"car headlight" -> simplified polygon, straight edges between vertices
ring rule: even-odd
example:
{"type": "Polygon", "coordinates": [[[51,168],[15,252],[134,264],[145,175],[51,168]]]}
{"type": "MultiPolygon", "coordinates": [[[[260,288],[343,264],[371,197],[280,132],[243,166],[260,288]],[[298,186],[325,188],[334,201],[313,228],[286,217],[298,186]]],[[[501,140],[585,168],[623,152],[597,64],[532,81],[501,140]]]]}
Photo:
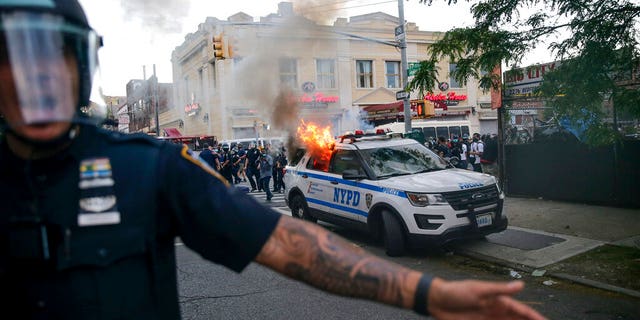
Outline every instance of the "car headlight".
{"type": "Polygon", "coordinates": [[[408,198],[411,204],[415,206],[422,207],[430,205],[442,205],[449,204],[441,194],[414,193],[412,192],[406,192],[408,198]]]}

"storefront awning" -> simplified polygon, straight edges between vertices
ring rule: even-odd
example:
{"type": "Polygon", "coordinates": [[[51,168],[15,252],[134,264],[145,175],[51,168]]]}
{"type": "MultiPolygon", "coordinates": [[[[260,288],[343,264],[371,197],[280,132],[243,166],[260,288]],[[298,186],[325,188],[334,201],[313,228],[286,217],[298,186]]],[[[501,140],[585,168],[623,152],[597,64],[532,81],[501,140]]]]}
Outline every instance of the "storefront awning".
{"type": "Polygon", "coordinates": [[[166,137],[181,137],[182,135],[178,129],[176,128],[165,128],[164,127],[163,132],[166,137]]]}
{"type": "Polygon", "coordinates": [[[363,110],[369,112],[369,113],[384,110],[388,110],[392,109],[396,112],[400,112],[404,110],[403,105],[403,101],[397,101],[391,103],[383,104],[371,105],[363,107],[363,110]]]}

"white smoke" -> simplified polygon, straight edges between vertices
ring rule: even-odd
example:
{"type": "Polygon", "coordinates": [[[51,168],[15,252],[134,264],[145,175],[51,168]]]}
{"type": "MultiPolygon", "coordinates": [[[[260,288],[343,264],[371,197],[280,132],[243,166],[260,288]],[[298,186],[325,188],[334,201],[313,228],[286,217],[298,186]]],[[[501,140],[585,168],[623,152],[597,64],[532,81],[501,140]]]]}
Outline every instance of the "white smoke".
{"type": "MultiPolygon", "coordinates": [[[[293,12],[288,12],[286,5],[281,8],[276,26],[267,27],[262,31],[263,37],[259,37],[257,41],[250,35],[243,37],[241,33],[235,36],[237,40],[237,46],[241,52],[242,61],[235,66],[234,73],[234,84],[226,97],[242,97],[239,105],[254,105],[259,107],[260,116],[271,124],[273,129],[285,131],[288,136],[294,136],[299,123],[301,105],[291,89],[280,85],[279,72],[279,62],[281,58],[300,58],[295,52],[302,48],[293,48],[301,43],[306,43],[308,49],[322,46],[324,50],[336,52],[336,48],[327,48],[328,40],[317,44],[313,43],[313,39],[317,39],[318,24],[326,24],[339,11],[326,9],[335,9],[339,7],[334,0],[312,1],[293,1],[293,12]]],[[[301,79],[303,64],[298,61],[297,80],[298,84],[308,81],[315,82],[315,79],[301,79]]]]}

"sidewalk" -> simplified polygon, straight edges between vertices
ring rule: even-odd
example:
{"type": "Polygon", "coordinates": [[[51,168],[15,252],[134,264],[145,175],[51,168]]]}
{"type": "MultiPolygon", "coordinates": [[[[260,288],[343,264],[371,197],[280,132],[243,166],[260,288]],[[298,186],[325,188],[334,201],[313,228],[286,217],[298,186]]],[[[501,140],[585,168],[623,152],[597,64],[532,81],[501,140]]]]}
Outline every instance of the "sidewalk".
{"type": "MultiPolygon", "coordinates": [[[[558,263],[609,244],[640,249],[640,209],[630,209],[590,205],[538,199],[507,197],[505,201],[504,211],[509,219],[509,228],[503,232],[488,236],[485,241],[474,243],[465,243],[457,248],[461,253],[502,264],[518,270],[531,273],[535,270],[553,269],[558,263]]],[[[612,261],[589,261],[591,262],[571,266],[571,274],[550,271],[544,277],[553,277],[571,281],[640,298],[640,291],[621,287],[607,282],[606,277],[593,272],[593,265],[601,264],[606,267],[612,261]]]]}

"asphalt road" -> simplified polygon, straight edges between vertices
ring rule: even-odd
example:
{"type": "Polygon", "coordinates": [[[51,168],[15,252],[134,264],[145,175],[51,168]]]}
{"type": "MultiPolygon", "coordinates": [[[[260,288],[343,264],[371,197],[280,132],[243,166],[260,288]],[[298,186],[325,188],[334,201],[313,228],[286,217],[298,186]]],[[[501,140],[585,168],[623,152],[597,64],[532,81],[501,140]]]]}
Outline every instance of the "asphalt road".
{"type": "MultiPolygon", "coordinates": [[[[293,281],[259,265],[251,264],[240,275],[204,260],[178,243],[177,252],[181,307],[184,319],[302,319],[306,320],[321,319],[423,319],[413,312],[371,302],[341,297],[325,293],[298,282],[293,281]]],[[[522,274],[522,278],[527,284],[525,291],[516,297],[537,309],[550,319],[606,319],[627,320],[640,318],[640,300],[592,288],[557,281],[549,286],[542,283],[545,279],[522,274]]],[[[474,279],[504,281],[513,279],[508,268],[461,256],[453,252],[413,253],[409,256],[390,259],[395,262],[418,270],[432,273],[446,279],[474,279]]],[[[374,254],[388,258],[380,247],[370,241],[366,235],[330,225],[324,226],[374,254]]],[[[270,205],[284,212],[285,207],[281,197],[276,194],[270,205]]],[[[264,194],[254,193],[254,197],[264,202],[264,194]]]]}

